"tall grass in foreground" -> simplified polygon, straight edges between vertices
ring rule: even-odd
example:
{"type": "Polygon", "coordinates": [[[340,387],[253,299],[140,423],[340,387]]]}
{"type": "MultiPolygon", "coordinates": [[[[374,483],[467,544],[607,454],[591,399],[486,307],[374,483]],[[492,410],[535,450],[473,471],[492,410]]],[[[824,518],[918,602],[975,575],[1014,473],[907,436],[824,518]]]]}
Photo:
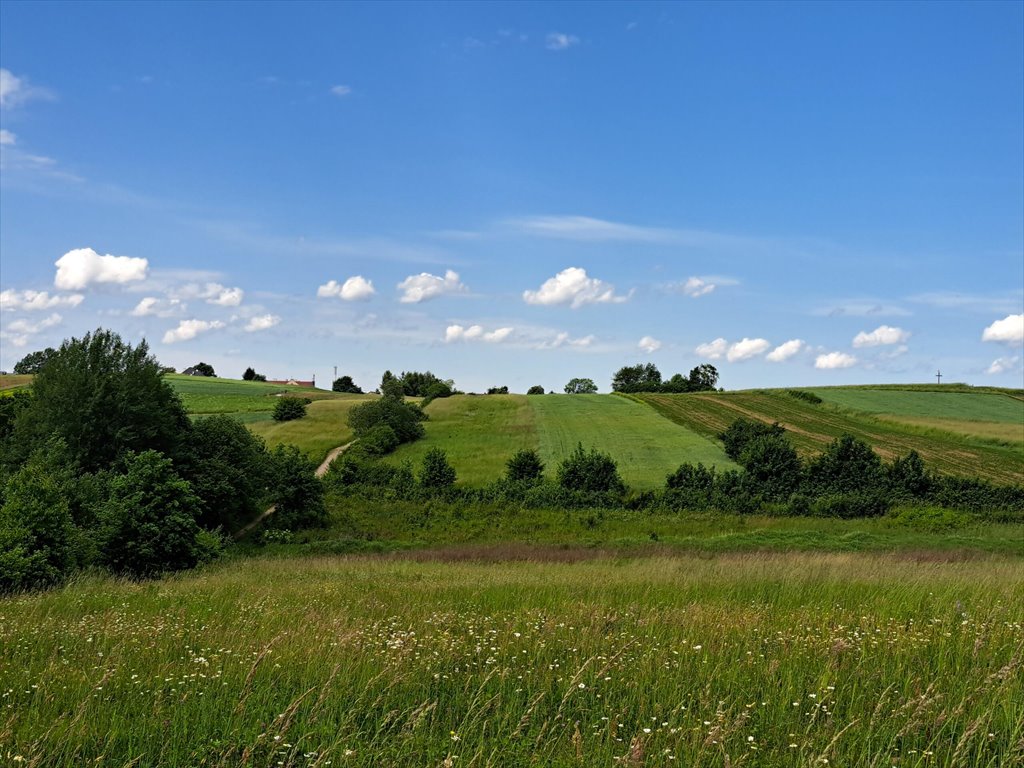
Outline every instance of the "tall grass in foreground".
{"type": "Polygon", "coordinates": [[[401,559],[246,559],[169,580],[136,584],[90,578],[53,593],[0,600],[0,762],[40,766],[125,765],[390,766],[1013,766],[1024,762],[1024,566],[1013,560],[932,563],[872,555],[778,554],[545,562],[447,562],[401,559]]]}

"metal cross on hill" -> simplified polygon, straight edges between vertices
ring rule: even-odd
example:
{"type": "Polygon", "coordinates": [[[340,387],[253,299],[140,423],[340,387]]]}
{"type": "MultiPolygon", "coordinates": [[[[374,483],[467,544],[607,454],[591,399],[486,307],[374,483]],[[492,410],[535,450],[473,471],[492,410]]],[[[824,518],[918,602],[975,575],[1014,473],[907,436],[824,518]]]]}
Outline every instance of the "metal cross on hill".
{"type": "Polygon", "coordinates": [[[937,384],[941,385],[941,380],[942,376],[941,371],[940,369],[936,374],[937,380],[937,384]]]}

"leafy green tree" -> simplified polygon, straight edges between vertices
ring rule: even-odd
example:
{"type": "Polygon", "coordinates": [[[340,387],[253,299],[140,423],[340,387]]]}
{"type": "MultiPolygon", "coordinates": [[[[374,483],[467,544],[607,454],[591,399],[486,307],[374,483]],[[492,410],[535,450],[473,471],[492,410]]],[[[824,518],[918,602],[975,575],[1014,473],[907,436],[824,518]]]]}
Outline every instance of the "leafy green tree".
{"type": "Polygon", "coordinates": [[[275,421],[288,421],[306,417],[308,400],[309,399],[287,396],[278,398],[275,404],[272,415],[275,421]]]}
{"type": "Polygon", "coordinates": [[[404,395],[408,397],[426,397],[432,387],[438,384],[446,384],[449,391],[452,389],[452,383],[443,381],[430,371],[422,372],[411,371],[409,372],[403,372],[399,378],[402,385],[404,395]]]}
{"type": "Polygon", "coordinates": [[[557,470],[557,481],[561,487],[574,491],[623,493],[626,487],[618,473],[616,463],[610,455],[600,453],[594,447],[588,452],[584,451],[582,443],[578,443],[577,447],[573,453],[561,462],[557,470]]]}
{"type": "Polygon", "coordinates": [[[400,443],[411,442],[421,438],[424,434],[422,422],[426,416],[420,407],[389,396],[357,405],[349,411],[348,422],[358,438],[363,438],[375,427],[385,425],[391,428],[400,443]]]}
{"type": "Polygon", "coordinates": [[[617,371],[612,380],[612,391],[629,393],[640,392],[656,392],[661,388],[662,378],[659,369],[652,363],[642,363],[631,366],[625,366],[617,371]]]}
{"type": "Polygon", "coordinates": [[[738,460],[746,472],[744,481],[752,495],[759,495],[767,501],[784,501],[799,488],[802,478],[802,464],[794,448],[784,435],[772,432],[761,435],[747,442],[738,460]]]}
{"type": "Polygon", "coordinates": [[[213,366],[201,361],[200,362],[184,371],[184,373],[191,375],[195,375],[207,377],[215,377],[216,375],[213,366]]]}
{"type": "Polygon", "coordinates": [[[43,350],[31,352],[14,365],[13,373],[20,375],[35,374],[39,372],[46,363],[57,351],[52,348],[48,347],[43,350]]]}
{"type": "Polygon", "coordinates": [[[897,496],[921,499],[925,499],[936,484],[934,476],[927,470],[919,454],[913,450],[906,456],[897,458],[886,468],[887,480],[890,491],[897,496]]]}
{"type": "Polygon", "coordinates": [[[363,394],[363,390],[355,384],[351,376],[344,375],[334,380],[332,384],[332,391],[342,393],[359,394],[363,394]]]}
{"type": "Polygon", "coordinates": [[[107,468],[127,453],[152,449],[176,458],[190,431],[190,422],[178,395],[162,377],[160,367],[144,341],[134,348],[112,331],[100,329],[81,338],[66,340],[35,376],[31,401],[18,418],[9,442],[11,459],[23,459],[52,435],[62,438],[67,446],[70,458],[82,471],[91,472],[107,468]]]}
{"type": "Polygon", "coordinates": [[[17,389],[4,393],[0,393],[0,440],[8,436],[13,431],[16,420],[20,414],[28,408],[32,397],[30,389],[17,389]]]}
{"type": "Polygon", "coordinates": [[[540,481],[543,475],[544,465],[537,451],[530,449],[520,449],[506,462],[506,477],[509,481],[533,484],[540,481]]]}
{"type": "Polygon", "coordinates": [[[204,558],[204,546],[196,520],[201,513],[201,503],[189,483],[175,472],[171,460],[155,451],[146,451],[136,454],[127,454],[124,460],[125,473],[112,478],[110,485],[110,499],[100,515],[99,541],[101,561],[115,572],[143,576],[193,567],[204,558]]]}
{"type": "Polygon", "coordinates": [[[694,464],[684,463],[666,477],[667,496],[676,508],[699,509],[705,509],[712,505],[713,501],[716,481],[716,471],[714,467],[705,467],[702,463],[694,464]]]}
{"type": "Polygon", "coordinates": [[[689,378],[689,390],[697,392],[714,390],[717,385],[719,374],[715,366],[708,364],[702,364],[695,367],[690,371],[689,378]]]}
{"type": "Polygon", "coordinates": [[[592,379],[586,378],[573,378],[565,385],[564,390],[566,394],[593,394],[599,390],[592,379]]]}
{"type": "Polygon", "coordinates": [[[732,422],[728,428],[717,437],[723,442],[724,452],[734,461],[738,461],[748,443],[761,436],[771,436],[780,437],[785,434],[785,429],[776,422],[771,425],[743,418],[739,418],[732,422]]]}
{"type": "Polygon", "coordinates": [[[217,415],[200,419],[194,424],[190,448],[183,472],[199,500],[201,508],[196,520],[204,529],[232,531],[259,513],[268,493],[269,471],[269,456],[262,439],[227,415],[217,415]]]}
{"type": "Polygon", "coordinates": [[[508,386],[498,386],[496,387],[490,387],[486,392],[487,395],[506,395],[510,392],[508,386]]]}
{"type": "Polygon", "coordinates": [[[8,480],[5,490],[3,505],[0,509],[0,592],[48,586],[60,582],[77,566],[76,549],[78,533],[73,523],[68,497],[66,479],[50,467],[44,451],[40,450],[8,480]]]}
{"type": "Polygon", "coordinates": [[[544,386],[539,385],[535,385],[530,387],[527,391],[526,395],[541,395],[545,394],[544,386]]]}
{"type": "Polygon", "coordinates": [[[690,380],[679,373],[675,373],[670,379],[662,383],[660,391],[667,393],[684,393],[690,391],[690,380]]]}
{"type": "Polygon", "coordinates": [[[430,489],[442,489],[452,487],[456,480],[456,471],[448,461],[446,452],[439,448],[432,448],[426,452],[423,459],[419,476],[419,482],[422,487],[430,489]]]}
{"type": "Polygon", "coordinates": [[[279,445],[272,451],[270,469],[275,510],[269,521],[275,529],[290,530],[325,526],[329,517],[324,501],[324,489],[322,481],[316,475],[316,465],[292,445],[279,445]]]}
{"type": "Polygon", "coordinates": [[[878,492],[883,488],[885,475],[880,458],[867,443],[848,434],[834,440],[823,453],[811,461],[808,467],[808,480],[813,491],[818,495],[841,494],[858,494],[868,492],[878,492]]]}
{"type": "Polygon", "coordinates": [[[386,424],[380,424],[368,430],[359,443],[368,454],[378,456],[385,455],[395,450],[400,443],[395,431],[386,424]]]}
{"type": "Polygon", "coordinates": [[[247,367],[243,374],[242,379],[245,381],[253,381],[257,375],[255,370],[251,367],[247,367]]]}

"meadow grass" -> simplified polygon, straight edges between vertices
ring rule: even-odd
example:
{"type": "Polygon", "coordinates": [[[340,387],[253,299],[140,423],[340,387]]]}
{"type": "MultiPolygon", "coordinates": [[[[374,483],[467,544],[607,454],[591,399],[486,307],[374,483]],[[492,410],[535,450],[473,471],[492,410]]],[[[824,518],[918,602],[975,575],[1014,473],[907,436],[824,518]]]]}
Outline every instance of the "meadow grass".
{"type": "Polygon", "coordinates": [[[26,387],[30,385],[34,377],[30,375],[5,374],[0,376],[0,391],[12,390],[26,387]]]}
{"type": "Polygon", "coordinates": [[[581,443],[586,450],[592,447],[613,457],[625,482],[634,489],[663,488],[666,476],[684,462],[711,464],[721,469],[739,468],[726,456],[718,442],[673,423],[633,400],[612,395],[575,395],[571,396],[535,396],[528,399],[534,411],[541,455],[550,472],[581,443]]]}
{"type": "Polygon", "coordinates": [[[355,437],[348,423],[348,415],[351,408],[370,398],[360,395],[347,395],[336,399],[317,400],[307,406],[306,416],[295,420],[280,422],[270,419],[247,422],[248,429],[264,438],[269,448],[280,444],[290,444],[296,446],[318,464],[332,448],[348,443],[355,437]]]}
{"type": "Polygon", "coordinates": [[[164,378],[180,395],[187,411],[193,415],[227,414],[232,415],[259,412],[272,412],[278,395],[290,395],[318,400],[340,398],[340,394],[324,390],[226,379],[168,374],[164,378]]]}
{"type": "Polygon", "coordinates": [[[407,460],[418,466],[427,450],[438,447],[446,451],[450,463],[456,468],[459,485],[484,485],[498,478],[505,470],[505,463],[511,455],[521,448],[539,448],[534,414],[525,395],[490,395],[486,396],[456,396],[434,400],[425,408],[430,420],[425,423],[425,438],[402,446],[384,460],[397,465],[407,460]]]}
{"type": "Polygon", "coordinates": [[[948,562],[857,554],[743,554],[634,558],[616,556],[456,561],[440,552],[411,557],[240,559],[158,582],[130,583],[94,576],[50,592],[0,600],[0,757],[9,764],[41,766],[528,766],[958,766],[980,768],[1020,765],[1024,755],[1024,570],[1019,559],[948,562]]]}
{"type": "MultiPolygon", "coordinates": [[[[918,451],[929,467],[945,473],[977,477],[998,483],[1014,484],[1024,482],[1024,464],[1020,445],[979,439],[935,429],[926,429],[824,404],[816,405],[791,397],[783,391],[750,392],[673,395],[654,394],[634,395],[634,399],[649,405],[670,420],[708,437],[719,434],[737,418],[747,418],[769,423],[777,421],[788,429],[787,436],[802,455],[812,455],[820,452],[837,437],[848,433],[866,441],[885,459],[906,455],[912,450],[918,451]]],[[[986,394],[967,397],[991,397],[986,394]]]]}
{"type": "Polygon", "coordinates": [[[829,403],[853,410],[895,416],[994,422],[1020,425],[1024,424],[1024,401],[1007,394],[995,393],[943,392],[909,390],[901,391],[878,389],[834,387],[830,388],[813,388],[809,390],[829,403]]]}

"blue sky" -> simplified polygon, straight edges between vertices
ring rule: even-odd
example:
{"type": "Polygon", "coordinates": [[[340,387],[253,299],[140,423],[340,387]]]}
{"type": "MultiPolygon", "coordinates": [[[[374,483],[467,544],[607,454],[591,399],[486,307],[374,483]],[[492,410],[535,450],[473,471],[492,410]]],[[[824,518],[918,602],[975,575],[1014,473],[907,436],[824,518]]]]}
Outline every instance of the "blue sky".
{"type": "Polygon", "coordinates": [[[688,4],[596,3],[367,4],[23,3],[0,3],[0,367],[8,370],[26,353],[101,326],[149,343],[161,362],[181,369],[202,359],[232,378],[251,365],[272,378],[294,376],[329,384],[334,367],[371,389],[385,370],[430,369],[466,389],[560,387],[572,376],[592,377],[604,392],[619,366],[653,360],[666,375],[712,361],[726,388],[933,380],[938,367],[947,380],[1022,387],[1024,318],[1024,3],[688,4]]]}

